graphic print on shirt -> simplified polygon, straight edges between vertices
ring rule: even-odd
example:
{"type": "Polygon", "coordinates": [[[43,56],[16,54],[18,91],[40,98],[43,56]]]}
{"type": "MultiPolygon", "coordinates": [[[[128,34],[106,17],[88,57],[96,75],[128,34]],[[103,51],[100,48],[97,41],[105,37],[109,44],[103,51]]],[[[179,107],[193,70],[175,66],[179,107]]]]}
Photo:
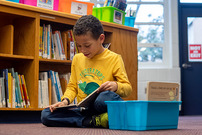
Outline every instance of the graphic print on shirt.
{"type": "Polygon", "coordinates": [[[95,90],[103,83],[103,79],[105,78],[104,76],[99,70],[91,68],[87,68],[87,69],[82,70],[80,74],[80,78],[78,82],[78,86],[80,90],[81,89],[84,93],[88,95],[90,94],[95,90]]]}

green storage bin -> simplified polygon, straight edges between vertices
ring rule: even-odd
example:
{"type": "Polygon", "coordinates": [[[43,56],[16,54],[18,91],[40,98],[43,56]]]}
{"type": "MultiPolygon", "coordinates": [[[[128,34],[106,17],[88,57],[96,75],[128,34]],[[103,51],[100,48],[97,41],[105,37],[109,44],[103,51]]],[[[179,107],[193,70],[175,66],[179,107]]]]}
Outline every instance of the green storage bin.
{"type": "Polygon", "coordinates": [[[93,15],[99,19],[99,20],[103,21],[116,23],[124,25],[125,21],[125,14],[127,14],[123,11],[111,6],[106,6],[108,7],[93,8],[93,12],[92,15],[93,15]]]}

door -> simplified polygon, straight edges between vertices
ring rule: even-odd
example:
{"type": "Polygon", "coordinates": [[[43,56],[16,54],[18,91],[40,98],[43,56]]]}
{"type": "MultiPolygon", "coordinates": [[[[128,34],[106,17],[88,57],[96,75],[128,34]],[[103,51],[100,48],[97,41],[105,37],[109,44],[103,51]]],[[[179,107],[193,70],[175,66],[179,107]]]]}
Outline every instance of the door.
{"type": "Polygon", "coordinates": [[[180,36],[179,34],[180,40],[179,39],[180,45],[180,54],[181,76],[181,84],[182,102],[182,106],[181,115],[202,115],[202,58],[201,54],[202,48],[202,8],[201,4],[195,4],[191,5],[185,4],[179,4],[179,28],[180,36]]]}

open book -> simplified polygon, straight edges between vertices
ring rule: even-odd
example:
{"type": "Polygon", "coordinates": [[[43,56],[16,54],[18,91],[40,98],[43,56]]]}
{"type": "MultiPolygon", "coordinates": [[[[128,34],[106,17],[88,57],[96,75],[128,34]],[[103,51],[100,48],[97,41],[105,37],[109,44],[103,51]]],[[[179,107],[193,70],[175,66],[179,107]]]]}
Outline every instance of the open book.
{"type": "Polygon", "coordinates": [[[97,94],[98,89],[97,89],[90,94],[84,99],[79,103],[78,104],[74,104],[60,107],[56,107],[56,109],[61,109],[62,108],[67,109],[71,109],[79,107],[88,108],[97,97],[99,94],[98,92],[97,94]]]}

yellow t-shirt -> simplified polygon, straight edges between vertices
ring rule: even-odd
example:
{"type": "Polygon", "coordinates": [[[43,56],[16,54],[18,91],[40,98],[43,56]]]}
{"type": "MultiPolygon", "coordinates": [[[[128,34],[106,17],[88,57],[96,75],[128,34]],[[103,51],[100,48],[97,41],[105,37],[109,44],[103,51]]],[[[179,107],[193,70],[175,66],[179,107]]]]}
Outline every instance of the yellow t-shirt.
{"type": "Polygon", "coordinates": [[[62,95],[62,99],[67,98],[72,102],[76,96],[77,98],[78,103],[84,99],[87,95],[91,93],[90,89],[92,85],[97,86],[95,85],[99,86],[102,84],[107,81],[116,81],[118,85],[118,89],[117,89],[116,93],[122,97],[128,97],[132,90],[132,88],[127,76],[124,65],[121,55],[119,55],[107,49],[105,49],[101,54],[97,55],[90,59],[86,57],[81,53],[75,55],[72,62],[71,71],[71,75],[69,83],[63,96],[62,95]]]}

